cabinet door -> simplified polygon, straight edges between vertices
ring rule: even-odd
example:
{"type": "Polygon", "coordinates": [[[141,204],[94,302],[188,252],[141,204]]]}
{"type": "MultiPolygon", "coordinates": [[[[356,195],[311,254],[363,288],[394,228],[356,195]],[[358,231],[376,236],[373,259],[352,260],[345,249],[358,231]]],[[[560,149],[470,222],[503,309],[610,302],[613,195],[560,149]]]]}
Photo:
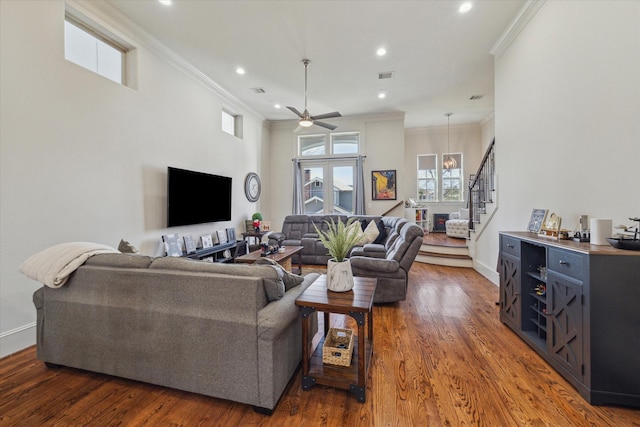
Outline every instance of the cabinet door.
{"type": "Polygon", "coordinates": [[[520,259],[507,254],[503,252],[500,258],[500,300],[501,320],[508,322],[518,329],[521,329],[521,294],[520,259]]]}
{"type": "Polygon", "coordinates": [[[547,322],[548,336],[548,353],[579,380],[583,378],[583,326],[582,282],[556,274],[549,269],[547,281],[547,309],[549,318],[547,322]]]}

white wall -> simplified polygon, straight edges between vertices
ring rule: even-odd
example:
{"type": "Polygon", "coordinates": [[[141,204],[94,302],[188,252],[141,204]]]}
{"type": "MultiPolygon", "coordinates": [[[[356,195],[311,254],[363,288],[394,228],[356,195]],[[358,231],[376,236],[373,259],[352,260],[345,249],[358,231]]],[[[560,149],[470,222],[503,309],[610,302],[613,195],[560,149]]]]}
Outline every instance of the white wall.
{"type": "MultiPolygon", "coordinates": [[[[246,201],[243,190],[244,178],[249,171],[269,174],[269,138],[261,118],[229,99],[223,99],[208,86],[165,60],[136,37],[141,32],[109,18],[107,25],[116,24],[113,30],[137,47],[137,90],[122,86],[64,60],[63,29],[65,6],[63,1],[0,1],[0,92],[1,96],[0,129],[0,236],[0,357],[35,343],[35,310],[30,296],[41,285],[18,273],[19,265],[32,254],[51,245],[69,241],[92,241],[117,247],[119,240],[124,237],[146,254],[159,255],[161,235],[169,231],[197,236],[228,227],[242,228],[245,220],[262,206],[246,201]],[[233,221],[166,230],[166,166],[174,166],[233,177],[233,221]],[[223,106],[244,116],[244,140],[220,132],[220,112],[223,106]]],[[[196,189],[193,207],[197,210],[199,197],[215,197],[214,189],[196,189]]],[[[268,198],[271,188],[267,185],[260,202],[268,198]]],[[[106,16],[95,10],[98,21],[106,16]]]]}
{"type": "MultiPolygon", "coordinates": [[[[366,204],[367,214],[382,214],[404,198],[403,191],[407,176],[404,166],[404,114],[393,114],[364,116],[332,119],[331,123],[339,127],[333,132],[360,132],[361,142],[363,149],[362,153],[367,156],[364,165],[366,204]],[[397,201],[371,201],[371,170],[397,169],[397,201]]],[[[323,129],[316,127],[296,133],[297,121],[271,122],[270,133],[271,158],[269,183],[271,187],[270,208],[272,224],[272,230],[280,230],[284,217],[292,213],[293,172],[292,159],[297,156],[297,135],[324,133],[323,129]]],[[[401,206],[389,214],[403,216],[403,207],[401,206]]]]}
{"type": "Polygon", "coordinates": [[[628,217],[640,215],[640,24],[640,2],[618,1],[561,2],[547,1],[511,45],[496,61],[496,99],[495,118],[499,211],[477,245],[478,262],[495,272],[498,252],[498,230],[525,230],[532,208],[546,208],[562,217],[562,228],[575,229],[579,214],[586,214],[593,218],[612,218],[614,224],[631,224],[628,217]]]}

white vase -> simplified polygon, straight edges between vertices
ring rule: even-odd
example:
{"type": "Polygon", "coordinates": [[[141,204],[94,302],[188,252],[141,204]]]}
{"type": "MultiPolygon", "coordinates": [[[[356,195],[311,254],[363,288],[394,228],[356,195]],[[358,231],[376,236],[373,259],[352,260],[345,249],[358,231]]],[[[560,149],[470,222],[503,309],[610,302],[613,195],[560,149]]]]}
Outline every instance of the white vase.
{"type": "Polygon", "coordinates": [[[353,288],[354,284],[353,276],[350,261],[346,260],[341,262],[336,262],[335,259],[329,259],[327,266],[327,289],[336,292],[344,292],[349,291],[353,288]]]}

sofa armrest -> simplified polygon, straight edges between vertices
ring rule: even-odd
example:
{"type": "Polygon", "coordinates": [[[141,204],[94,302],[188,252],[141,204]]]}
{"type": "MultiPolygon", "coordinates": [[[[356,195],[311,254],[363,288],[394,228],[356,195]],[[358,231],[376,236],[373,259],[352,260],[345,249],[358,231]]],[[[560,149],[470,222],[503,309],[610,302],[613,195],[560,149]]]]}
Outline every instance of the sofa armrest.
{"type": "Polygon", "coordinates": [[[399,263],[395,260],[356,256],[349,259],[355,274],[355,270],[366,271],[371,274],[375,274],[376,272],[387,273],[397,272],[400,267],[399,263]]]}
{"type": "Polygon", "coordinates": [[[268,234],[268,241],[270,245],[276,245],[280,246],[282,242],[286,239],[286,235],[282,232],[272,232],[268,234]]]}

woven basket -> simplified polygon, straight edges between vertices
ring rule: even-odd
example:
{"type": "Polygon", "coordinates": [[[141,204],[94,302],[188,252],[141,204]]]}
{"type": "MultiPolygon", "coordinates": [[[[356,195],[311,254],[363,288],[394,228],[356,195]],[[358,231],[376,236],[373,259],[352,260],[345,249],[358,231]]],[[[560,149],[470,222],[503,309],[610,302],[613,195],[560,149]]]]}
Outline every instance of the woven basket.
{"type": "Polygon", "coordinates": [[[353,352],[353,331],[348,329],[330,328],[324,343],[322,351],[323,355],[323,363],[342,366],[350,366],[353,352]]]}

